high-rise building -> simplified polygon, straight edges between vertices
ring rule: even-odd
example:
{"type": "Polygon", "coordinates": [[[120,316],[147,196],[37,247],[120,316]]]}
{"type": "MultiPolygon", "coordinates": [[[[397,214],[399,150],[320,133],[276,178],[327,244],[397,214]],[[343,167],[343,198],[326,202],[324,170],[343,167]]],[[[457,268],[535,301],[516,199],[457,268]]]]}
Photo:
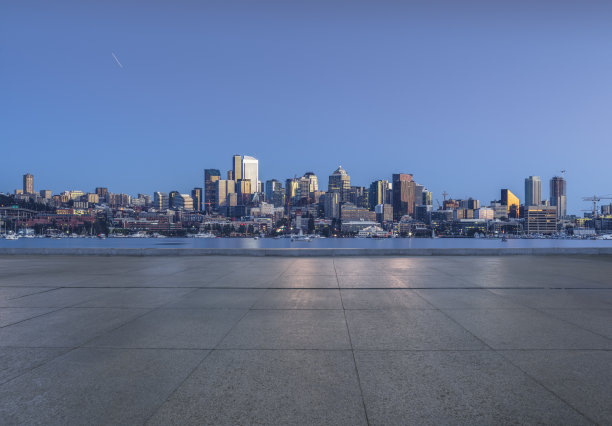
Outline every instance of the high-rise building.
{"type": "Polygon", "coordinates": [[[282,207],[284,203],[284,190],[281,182],[275,179],[270,180],[266,181],[265,186],[265,193],[267,202],[274,205],[274,207],[282,207]]]}
{"type": "Polygon", "coordinates": [[[187,194],[182,194],[178,193],[180,194],[175,195],[173,199],[173,208],[183,210],[193,211],[193,199],[187,194]]]}
{"type": "Polygon", "coordinates": [[[542,191],[541,180],[539,176],[530,176],[525,179],[525,207],[533,206],[537,206],[542,204],[542,191]]]}
{"type": "Polygon", "coordinates": [[[557,207],[557,217],[562,218],[567,215],[566,198],[566,182],[563,177],[555,176],[550,181],[550,205],[557,207]]]}
{"type": "Polygon", "coordinates": [[[292,204],[290,205],[295,205],[299,200],[297,199],[299,191],[299,179],[295,178],[286,180],[285,191],[285,201],[287,205],[292,204]]]}
{"type": "MultiPolygon", "coordinates": [[[[251,181],[250,188],[250,193],[254,193],[259,191],[258,168],[258,160],[255,158],[250,156],[244,155],[242,159],[242,175],[241,179],[251,181]]],[[[235,178],[236,182],[241,178],[235,178]]]]}
{"type": "Polygon", "coordinates": [[[414,216],[415,196],[415,190],[416,184],[413,180],[413,174],[392,174],[393,206],[394,220],[399,220],[402,216],[407,215],[414,216]]]}
{"type": "Polygon", "coordinates": [[[52,191],[50,190],[40,190],[39,193],[40,197],[46,199],[51,199],[52,197],[52,191]]]}
{"type": "Polygon", "coordinates": [[[100,201],[102,202],[107,201],[108,195],[108,188],[104,187],[96,187],[95,192],[98,196],[100,201]]]}
{"type": "Polygon", "coordinates": [[[340,217],[340,192],[331,192],[329,191],[323,195],[324,199],[324,214],[327,219],[336,219],[340,217]]]}
{"type": "Polygon", "coordinates": [[[422,199],[422,205],[431,206],[433,206],[433,196],[432,192],[425,189],[423,190],[422,199]]]}
{"type": "Polygon", "coordinates": [[[501,189],[501,204],[507,207],[507,217],[512,218],[518,218],[519,214],[519,206],[520,202],[518,197],[513,194],[509,189],[501,189]]]}
{"type": "Polygon", "coordinates": [[[368,194],[369,206],[371,210],[374,210],[377,205],[388,204],[389,200],[387,200],[387,191],[389,187],[389,182],[386,180],[376,180],[371,183],[368,194]]]}
{"type": "Polygon", "coordinates": [[[23,176],[23,193],[26,194],[34,194],[33,175],[29,173],[28,173],[24,175],[23,176]]]}
{"type": "Polygon", "coordinates": [[[168,194],[166,193],[158,192],[154,192],[153,206],[156,210],[160,211],[169,209],[169,203],[168,194]]]}
{"type": "Polygon", "coordinates": [[[193,199],[194,209],[196,211],[201,211],[202,209],[202,197],[203,189],[197,187],[192,189],[191,194],[191,198],[193,199]]]}
{"type": "Polygon", "coordinates": [[[340,202],[348,202],[350,194],[350,177],[346,171],[340,166],[329,176],[328,187],[328,192],[336,192],[340,194],[340,202]]]}
{"type": "MultiPolygon", "coordinates": [[[[240,155],[234,155],[232,158],[232,178],[233,180],[237,180],[242,179],[242,156],[240,155]]],[[[229,181],[229,176],[228,179],[229,181]]]]}
{"type": "Polygon", "coordinates": [[[538,234],[550,234],[557,231],[557,214],[556,216],[557,208],[554,206],[549,206],[540,205],[536,206],[525,207],[525,231],[529,234],[537,233],[538,234]]]}
{"type": "Polygon", "coordinates": [[[175,202],[176,198],[180,195],[180,192],[176,191],[171,191],[168,196],[169,201],[168,202],[169,208],[172,209],[176,208],[176,204],[175,202]]]}
{"type": "Polygon", "coordinates": [[[216,186],[215,193],[216,198],[214,204],[214,208],[218,210],[222,210],[229,206],[229,200],[230,194],[235,194],[235,189],[236,183],[232,180],[219,180],[215,182],[216,186]]]}
{"type": "Polygon", "coordinates": [[[216,182],[220,180],[221,177],[219,169],[204,169],[204,202],[206,206],[205,213],[210,213],[212,208],[214,208],[215,204],[217,198],[215,193],[216,189],[216,182]]]}

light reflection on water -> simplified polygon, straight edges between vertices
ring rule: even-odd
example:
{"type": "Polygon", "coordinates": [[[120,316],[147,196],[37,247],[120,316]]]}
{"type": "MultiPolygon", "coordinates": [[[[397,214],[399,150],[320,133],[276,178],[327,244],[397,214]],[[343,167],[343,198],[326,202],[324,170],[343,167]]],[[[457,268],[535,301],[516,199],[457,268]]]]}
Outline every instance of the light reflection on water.
{"type": "Polygon", "coordinates": [[[412,238],[378,239],[341,238],[314,239],[310,242],[294,242],[286,238],[279,239],[269,238],[258,239],[248,238],[221,238],[209,239],[187,238],[109,238],[105,239],[75,238],[52,239],[46,238],[37,238],[31,239],[21,238],[15,241],[0,239],[0,248],[125,248],[497,248],[501,247],[514,248],[545,248],[612,247],[612,240],[578,240],[544,239],[510,239],[504,243],[498,239],[440,238],[432,239],[412,238]]]}

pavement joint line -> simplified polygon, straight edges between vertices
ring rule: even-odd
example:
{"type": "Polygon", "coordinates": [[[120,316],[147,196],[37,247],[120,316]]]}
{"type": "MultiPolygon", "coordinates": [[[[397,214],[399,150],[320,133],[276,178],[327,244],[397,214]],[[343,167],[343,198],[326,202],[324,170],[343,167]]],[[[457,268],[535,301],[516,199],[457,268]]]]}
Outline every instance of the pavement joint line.
{"type": "MultiPolygon", "coordinates": [[[[355,350],[352,341],[349,327],[341,291],[338,289],[340,295],[340,299],[348,338],[351,349],[351,353],[353,360],[355,373],[359,388],[365,418],[367,425],[370,425],[369,416],[368,418],[367,408],[364,395],[360,377],[355,356],[355,350]]],[[[334,270],[336,270],[335,259],[331,259],[334,266],[334,270]]],[[[338,277],[336,273],[336,279],[338,283],[338,288],[340,285],[338,277]]]]}
{"type": "Polygon", "coordinates": [[[587,420],[594,424],[598,424],[595,420],[591,419],[588,415],[580,410],[564,398],[559,395],[553,390],[547,386],[535,377],[523,369],[517,364],[515,363],[501,351],[498,351],[498,354],[508,362],[544,389],[548,390],[552,394],[569,407],[585,418],[587,420]]]}
{"type": "MultiPolygon", "coordinates": [[[[42,309],[51,309],[55,308],[57,309],[51,311],[39,314],[32,317],[26,318],[22,320],[9,324],[3,325],[5,326],[0,326],[0,329],[19,324],[26,321],[44,316],[58,311],[64,309],[63,307],[40,307],[41,310],[42,309]]],[[[4,309],[13,309],[13,307],[0,307],[0,312],[4,309]]],[[[18,309],[23,309],[23,307],[14,307],[18,309]]],[[[32,309],[35,309],[39,308],[39,307],[35,308],[32,309]]]]}
{"type": "MultiPolygon", "coordinates": [[[[147,424],[159,411],[163,406],[178,390],[194,373],[205,361],[209,356],[215,352],[218,347],[225,339],[250,311],[250,308],[244,311],[244,313],[217,342],[217,343],[202,359],[186,376],[180,383],[175,386],[165,399],[159,405],[155,410],[152,410],[152,414],[144,420],[143,424],[147,424]]],[[[256,302],[255,300],[251,306],[256,302]]]]}
{"type": "MultiPolygon", "coordinates": [[[[9,300],[17,300],[26,297],[40,294],[48,292],[59,289],[59,287],[56,287],[50,288],[44,287],[47,289],[41,291],[24,295],[12,298],[6,299],[9,300]]],[[[16,288],[24,288],[23,286],[19,286],[16,288]]]]}
{"type": "Polygon", "coordinates": [[[507,361],[516,368],[544,389],[548,391],[562,402],[582,416],[596,425],[596,422],[595,422],[563,398],[558,395],[558,394],[531,375],[514,363],[507,357],[503,353],[501,349],[495,349],[484,340],[478,337],[465,327],[447,314],[444,310],[440,310],[440,312],[453,322],[463,329],[487,347],[507,361]]]}

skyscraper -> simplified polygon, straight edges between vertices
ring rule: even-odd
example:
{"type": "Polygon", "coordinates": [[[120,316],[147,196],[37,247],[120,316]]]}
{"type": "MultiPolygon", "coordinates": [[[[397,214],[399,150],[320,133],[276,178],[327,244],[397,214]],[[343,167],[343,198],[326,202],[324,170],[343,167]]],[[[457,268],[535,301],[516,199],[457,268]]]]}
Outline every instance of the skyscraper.
{"type": "Polygon", "coordinates": [[[392,174],[393,208],[394,220],[399,220],[402,216],[407,215],[414,216],[415,196],[415,190],[416,184],[413,180],[413,174],[392,174]]]}
{"type": "MultiPolygon", "coordinates": [[[[242,159],[242,179],[249,180],[251,181],[250,189],[250,193],[254,193],[259,191],[258,180],[258,160],[253,157],[245,155],[242,159]]],[[[235,181],[241,178],[234,176],[235,181]]]]}
{"type": "Polygon", "coordinates": [[[340,166],[329,176],[328,188],[328,192],[336,192],[340,194],[339,202],[348,202],[350,195],[350,177],[346,171],[340,166]]]}
{"type": "Polygon", "coordinates": [[[242,179],[242,159],[241,155],[234,155],[232,158],[232,178],[233,180],[237,180],[242,179]]]}
{"type": "Polygon", "coordinates": [[[23,176],[23,193],[26,194],[34,194],[33,175],[29,173],[28,173],[24,175],[23,176]]]}
{"type": "Polygon", "coordinates": [[[525,179],[525,206],[536,206],[542,204],[542,197],[541,180],[539,176],[530,176],[525,179]]]}
{"type": "Polygon", "coordinates": [[[166,193],[159,192],[155,192],[154,194],[153,207],[159,211],[166,210],[167,210],[169,205],[168,194],[166,193]]]}
{"type": "Polygon", "coordinates": [[[369,206],[371,210],[374,210],[377,205],[386,204],[390,201],[386,197],[389,186],[389,182],[386,180],[376,180],[370,184],[368,196],[369,198],[369,206]]]}
{"type": "Polygon", "coordinates": [[[507,208],[507,217],[518,218],[519,214],[518,215],[519,209],[519,198],[512,193],[509,189],[501,189],[501,204],[507,208]]]}
{"type": "Polygon", "coordinates": [[[265,185],[265,189],[266,201],[274,205],[274,207],[282,207],[284,200],[284,191],[281,182],[275,179],[266,181],[265,185]]]}
{"type": "Polygon", "coordinates": [[[550,202],[551,206],[555,206],[557,209],[557,218],[562,218],[567,215],[566,202],[566,182],[563,177],[555,176],[550,181],[550,202]]]}
{"type": "Polygon", "coordinates": [[[204,169],[204,200],[206,207],[205,211],[209,214],[211,210],[216,204],[216,182],[221,178],[220,170],[216,169],[204,169]]]}
{"type": "Polygon", "coordinates": [[[191,192],[191,196],[193,200],[193,206],[195,211],[201,211],[202,209],[202,192],[203,192],[202,188],[195,187],[197,188],[193,188],[191,192]]]}

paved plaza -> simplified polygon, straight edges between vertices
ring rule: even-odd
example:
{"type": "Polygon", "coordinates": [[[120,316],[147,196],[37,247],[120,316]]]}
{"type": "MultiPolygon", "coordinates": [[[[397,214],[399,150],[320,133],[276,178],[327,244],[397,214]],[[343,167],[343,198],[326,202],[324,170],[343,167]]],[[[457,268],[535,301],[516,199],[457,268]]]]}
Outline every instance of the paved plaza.
{"type": "Polygon", "coordinates": [[[543,423],[548,424],[612,424],[612,256],[311,257],[163,256],[143,257],[53,256],[4,256],[0,258],[0,424],[329,424],[334,425],[543,423]]]}

